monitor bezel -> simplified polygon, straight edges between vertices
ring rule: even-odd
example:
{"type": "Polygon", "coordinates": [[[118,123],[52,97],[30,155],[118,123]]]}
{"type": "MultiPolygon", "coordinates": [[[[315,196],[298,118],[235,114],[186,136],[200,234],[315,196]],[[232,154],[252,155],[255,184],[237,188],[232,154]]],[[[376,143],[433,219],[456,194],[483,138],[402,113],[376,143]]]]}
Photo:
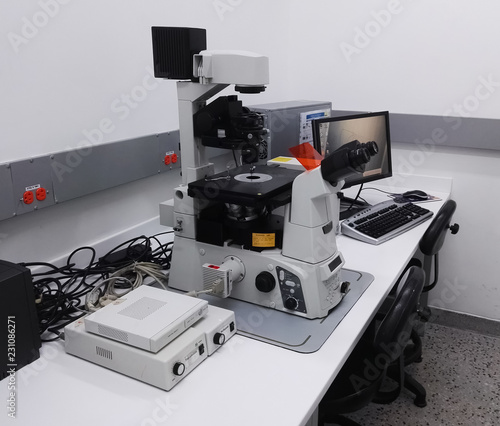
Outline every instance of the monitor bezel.
{"type": "Polygon", "coordinates": [[[316,119],[312,121],[313,139],[313,146],[321,155],[321,150],[319,134],[320,124],[357,119],[372,117],[382,116],[385,118],[386,132],[386,145],[387,149],[388,171],[377,175],[364,176],[361,174],[351,176],[346,179],[343,188],[344,189],[357,185],[361,185],[370,182],[387,178],[393,176],[392,163],[392,146],[390,132],[389,115],[389,111],[380,111],[376,112],[371,112],[351,114],[339,115],[316,119]]]}

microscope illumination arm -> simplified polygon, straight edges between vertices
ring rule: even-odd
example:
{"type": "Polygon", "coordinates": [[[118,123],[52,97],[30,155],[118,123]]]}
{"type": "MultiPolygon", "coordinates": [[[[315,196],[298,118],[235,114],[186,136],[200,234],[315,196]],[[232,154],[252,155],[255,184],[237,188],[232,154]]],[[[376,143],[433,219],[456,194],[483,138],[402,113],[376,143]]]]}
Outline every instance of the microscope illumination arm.
{"type": "Polygon", "coordinates": [[[205,175],[213,173],[213,167],[207,160],[205,154],[205,148],[199,139],[194,136],[193,115],[203,107],[209,99],[230,85],[235,84],[235,89],[244,93],[255,93],[264,90],[264,85],[269,83],[269,66],[267,57],[250,52],[236,51],[202,51],[193,57],[193,75],[198,78],[199,82],[177,82],[178,98],[180,139],[182,154],[182,180],[184,184],[203,178],[205,175]]]}
{"type": "Polygon", "coordinates": [[[185,184],[200,179],[205,175],[213,173],[213,167],[206,159],[205,152],[205,148],[201,143],[200,139],[194,136],[193,115],[200,109],[205,106],[206,101],[221,91],[229,85],[225,84],[201,84],[197,83],[181,81],[177,83],[178,100],[179,122],[180,142],[182,154],[182,183],[185,184]]]}
{"type": "Polygon", "coordinates": [[[193,66],[193,75],[199,78],[199,82],[203,84],[210,83],[233,84],[237,87],[262,88],[269,83],[269,62],[267,57],[252,52],[242,51],[226,51],[216,50],[210,51],[206,50],[194,55],[193,66]]]}

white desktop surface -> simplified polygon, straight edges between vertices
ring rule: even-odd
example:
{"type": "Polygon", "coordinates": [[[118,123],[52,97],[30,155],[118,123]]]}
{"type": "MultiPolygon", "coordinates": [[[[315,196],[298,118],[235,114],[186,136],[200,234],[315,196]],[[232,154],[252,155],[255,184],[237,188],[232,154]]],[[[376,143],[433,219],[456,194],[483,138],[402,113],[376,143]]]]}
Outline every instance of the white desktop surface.
{"type": "MultiPolygon", "coordinates": [[[[49,426],[68,425],[127,425],[146,426],[159,425],[192,426],[197,425],[238,426],[301,426],[307,423],[319,402],[414,251],[431,219],[404,234],[378,246],[369,245],[344,236],[338,237],[338,247],[345,257],[345,268],[369,272],[376,278],[318,352],[303,354],[236,335],[171,390],[167,392],[65,353],[63,342],[43,344],[40,359],[17,372],[17,416],[15,420],[8,417],[6,407],[0,415],[0,424],[49,426]]],[[[441,186],[430,179],[428,188],[417,187],[445,200],[449,197],[451,186],[441,186]]],[[[362,197],[373,203],[388,199],[381,192],[365,191],[362,197]]],[[[0,397],[5,408],[8,395],[6,379],[0,382],[0,397]]],[[[437,212],[443,202],[426,203],[425,207],[437,212]]],[[[405,189],[417,189],[411,185],[405,189]]]]}

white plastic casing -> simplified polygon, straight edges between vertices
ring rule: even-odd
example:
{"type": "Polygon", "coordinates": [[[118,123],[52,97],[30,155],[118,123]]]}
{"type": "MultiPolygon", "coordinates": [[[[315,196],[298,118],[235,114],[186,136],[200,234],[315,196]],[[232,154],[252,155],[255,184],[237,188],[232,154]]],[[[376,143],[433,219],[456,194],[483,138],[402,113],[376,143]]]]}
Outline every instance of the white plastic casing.
{"type": "Polygon", "coordinates": [[[208,302],[185,295],[148,286],[141,286],[85,318],[85,325],[87,331],[143,349],[153,352],[157,352],[201,318],[206,315],[208,308],[208,302]]]}
{"type": "Polygon", "coordinates": [[[242,51],[206,50],[194,55],[194,76],[200,78],[200,83],[234,84],[238,85],[259,86],[269,84],[269,59],[265,56],[252,52],[242,51]]]}
{"type": "Polygon", "coordinates": [[[206,335],[208,355],[210,356],[233,336],[237,330],[235,320],[235,315],[233,311],[210,305],[209,304],[208,314],[201,320],[192,327],[207,334],[206,335]]]}
{"type": "Polygon", "coordinates": [[[208,354],[205,333],[201,330],[190,328],[158,352],[153,353],[85,331],[85,323],[82,318],[65,327],[65,348],[66,352],[125,375],[168,391],[185,377],[207,358],[208,354]]]}

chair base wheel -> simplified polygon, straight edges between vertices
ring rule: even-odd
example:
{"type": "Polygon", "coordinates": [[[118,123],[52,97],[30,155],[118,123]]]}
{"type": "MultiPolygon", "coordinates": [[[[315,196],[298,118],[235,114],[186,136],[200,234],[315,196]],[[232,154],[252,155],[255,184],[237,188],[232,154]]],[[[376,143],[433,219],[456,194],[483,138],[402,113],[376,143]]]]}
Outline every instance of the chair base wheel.
{"type": "Polygon", "coordinates": [[[425,397],[417,397],[414,399],[414,403],[417,407],[421,408],[426,407],[427,403],[425,397]]]}

